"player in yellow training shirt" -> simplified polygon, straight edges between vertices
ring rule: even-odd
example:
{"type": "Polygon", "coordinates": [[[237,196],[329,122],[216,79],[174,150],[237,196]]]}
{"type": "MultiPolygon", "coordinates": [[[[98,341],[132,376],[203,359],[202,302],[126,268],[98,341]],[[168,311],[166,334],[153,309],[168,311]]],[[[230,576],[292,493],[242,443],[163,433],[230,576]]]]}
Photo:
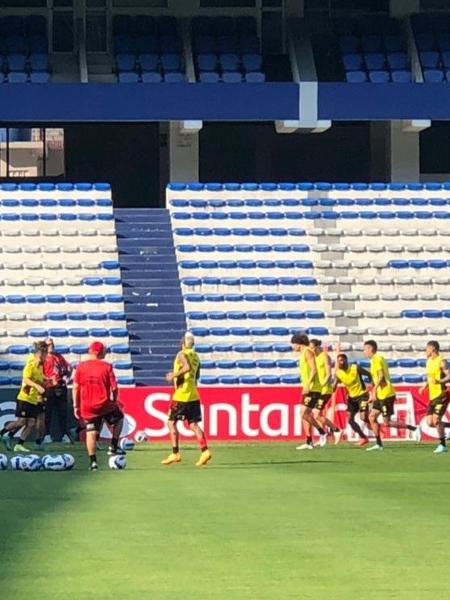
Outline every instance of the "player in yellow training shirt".
{"type": "Polygon", "coordinates": [[[212,457],[207,445],[205,435],[199,424],[202,420],[200,401],[197,384],[200,374],[200,360],[194,348],[194,336],[187,331],[181,342],[181,349],[176,356],[174,361],[173,370],[166,375],[166,380],[174,384],[174,389],[168,415],[168,425],[172,447],[172,453],[160,463],[166,465],[181,462],[181,455],[179,449],[179,435],[177,427],[177,421],[187,421],[190,428],[194,433],[198,441],[201,451],[201,455],[195,466],[205,466],[212,457]]]}
{"type": "Polygon", "coordinates": [[[326,445],[326,435],[325,431],[321,425],[315,418],[313,414],[313,410],[317,405],[320,400],[322,387],[319,379],[314,352],[309,347],[310,342],[308,336],[302,333],[295,333],[291,339],[291,344],[293,351],[299,354],[299,367],[302,386],[302,396],[301,415],[306,437],[306,443],[301,445],[296,448],[298,450],[310,450],[314,449],[312,435],[312,427],[316,428],[320,435],[319,442],[320,447],[326,445]]]}
{"type": "Polygon", "coordinates": [[[428,388],[429,402],[427,413],[427,422],[428,426],[436,428],[439,436],[440,442],[433,453],[439,454],[449,452],[446,443],[445,428],[450,426],[450,422],[444,422],[442,419],[446,412],[449,401],[449,393],[446,386],[450,381],[450,370],[446,360],[440,353],[440,347],[438,341],[429,341],[425,350],[427,359],[426,364],[426,373],[427,381],[419,390],[421,394],[428,388]]]}
{"type": "Polygon", "coordinates": [[[372,380],[370,373],[359,365],[355,363],[350,365],[346,354],[340,353],[336,357],[335,380],[334,390],[340,384],[344,385],[347,395],[347,401],[348,423],[353,430],[360,438],[357,445],[361,447],[367,445],[369,442],[368,438],[355,419],[356,415],[359,413],[360,418],[366,425],[370,426],[368,416],[369,394],[362,376],[366,376],[371,382],[372,380]]]}
{"type": "Polygon", "coordinates": [[[43,413],[45,409],[44,397],[46,380],[43,373],[43,365],[47,352],[47,346],[45,342],[35,342],[33,356],[28,358],[23,370],[21,389],[18,394],[17,399],[16,411],[15,415],[17,419],[7,425],[0,431],[0,435],[7,449],[11,451],[11,445],[13,437],[19,430],[23,428],[19,441],[13,448],[14,452],[29,452],[29,449],[24,446],[25,442],[35,427],[38,420],[42,418],[43,413]]]}
{"type": "Polygon", "coordinates": [[[369,415],[369,419],[371,426],[376,438],[376,444],[367,449],[367,451],[379,451],[384,449],[381,437],[381,432],[378,420],[379,415],[382,415],[385,426],[400,429],[406,429],[417,433],[415,436],[416,441],[420,441],[420,428],[403,422],[391,419],[394,413],[395,394],[395,390],[391,382],[388,366],[386,360],[382,356],[377,353],[377,343],[373,340],[364,341],[363,349],[364,355],[370,359],[370,371],[374,386],[372,392],[372,397],[373,403],[369,415]]]}
{"type": "Polygon", "coordinates": [[[330,356],[324,349],[320,340],[311,338],[309,347],[314,352],[319,380],[321,385],[321,396],[313,411],[313,416],[323,428],[328,427],[334,436],[335,444],[339,443],[342,433],[340,429],[327,416],[326,407],[333,394],[333,386],[332,363],[330,356]]]}

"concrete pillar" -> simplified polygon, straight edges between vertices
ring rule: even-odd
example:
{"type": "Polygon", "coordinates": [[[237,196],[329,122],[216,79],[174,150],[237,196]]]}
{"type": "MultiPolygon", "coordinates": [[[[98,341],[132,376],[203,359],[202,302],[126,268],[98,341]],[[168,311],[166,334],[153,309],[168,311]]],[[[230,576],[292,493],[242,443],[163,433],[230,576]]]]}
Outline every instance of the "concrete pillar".
{"type": "Polygon", "coordinates": [[[415,13],[420,11],[420,0],[390,0],[390,12],[391,16],[397,17],[401,17],[410,14],[415,13]]]}
{"type": "Polygon", "coordinates": [[[405,123],[401,121],[384,122],[372,122],[370,126],[371,166],[370,172],[372,181],[402,182],[407,181],[420,181],[420,143],[419,132],[405,131],[405,123]]]}
{"type": "Polygon", "coordinates": [[[194,182],[199,180],[199,131],[194,129],[188,133],[183,128],[181,122],[171,122],[169,126],[169,141],[170,163],[170,181],[194,182]]]}
{"type": "Polygon", "coordinates": [[[405,132],[403,122],[399,121],[389,122],[390,163],[390,181],[420,181],[420,134],[417,132],[405,132]]]}

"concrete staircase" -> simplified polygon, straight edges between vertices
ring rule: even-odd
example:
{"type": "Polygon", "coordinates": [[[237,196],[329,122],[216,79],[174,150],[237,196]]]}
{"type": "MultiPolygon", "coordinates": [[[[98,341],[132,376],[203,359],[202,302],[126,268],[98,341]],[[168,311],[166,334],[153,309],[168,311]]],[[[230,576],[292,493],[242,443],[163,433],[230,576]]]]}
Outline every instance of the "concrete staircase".
{"type": "Polygon", "coordinates": [[[130,334],[131,356],[137,385],[165,385],[164,374],[171,369],[173,358],[179,348],[181,338],[186,329],[186,322],[173,241],[169,212],[165,209],[115,209],[116,225],[128,330],[130,334]]]}

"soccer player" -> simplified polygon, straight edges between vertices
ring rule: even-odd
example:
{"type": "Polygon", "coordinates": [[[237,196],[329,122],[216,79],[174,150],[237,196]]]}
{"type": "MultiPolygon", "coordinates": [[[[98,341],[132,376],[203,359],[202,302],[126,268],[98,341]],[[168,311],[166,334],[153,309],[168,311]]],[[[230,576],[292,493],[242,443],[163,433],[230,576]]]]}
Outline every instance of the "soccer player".
{"type": "Polygon", "coordinates": [[[194,348],[195,343],[194,336],[188,331],[182,338],[180,350],[175,357],[172,371],[166,374],[166,380],[174,385],[174,390],[168,413],[168,426],[172,448],[172,451],[167,458],[160,462],[164,465],[169,465],[181,462],[181,456],[179,448],[179,433],[177,427],[178,421],[186,421],[196,437],[201,450],[201,454],[195,466],[205,466],[212,457],[207,445],[205,435],[199,424],[202,420],[202,416],[197,382],[200,374],[200,359],[194,348]]]}
{"type": "Polygon", "coordinates": [[[339,353],[336,358],[335,379],[335,390],[338,384],[342,384],[347,392],[347,400],[348,422],[350,426],[360,439],[357,445],[361,447],[367,445],[369,441],[366,435],[354,418],[358,413],[363,422],[369,425],[368,411],[369,399],[370,397],[363,378],[365,376],[372,380],[370,373],[357,364],[349,365],[347,355],[343,353],[339,353]]]}
{"type": "Polygon", "coordinates": [[[438,433],[440,442],[434,451],[437,454],[449,452],[446,444],[445,427],[450,427],[450,423],[441,421],[446,412],[449,401],[449,394],[446,388],[446,384],[450,382],[450,370],[446,360],[440,353],[440,347],[438,341],[429,341],[426,346],[426,370],[427,382],[418,390],[422,394],[428,388],[429,402],[427,413],[427,422],[428,426],[436,428],[438,433]]]}
{"type": "Polygon", "coordinates": [[[50,380],[46,390],[45,434],[44,443],[51,443],[52,441],[50,429],[51,425],[52,414],[54,413],[58,420],[59,430],[61,434],[63,443],[71,443],[71,439],[67,428],[67,399],[68,393],[67,386],[67,382],[72,372],[72,367],[61,354],[55,351],[55,345],[52,338],[47,338],[48,353],[44,362],[44,375],[50,380]]]}
{"type": "Polygon", "coordinates": [[[394,413],[394,405],[396,397],[394,388],[391,382],[388,366],[386,361],[382,356],[377,353],[377,343],[373,340],[364,341],[363,349],[364,355],[370,359],[370,371],[374,386],[372,391],[373,403],[369,415],[369,419],[371,426],[376,438],[376,444],[367,449],[367,451],[382,451],[384,448],[381,437],[381,429],[377,419],[381,413],[385,427],[390,427],[400,429],[406,429],[415,432],[415,437],[416,441],[420,441],[420,428],[403,422],[391,419],[394,413]]]}
{"type": "Polygon", "coordinates": [[[89,359],[80,363],[76,369],[74,378],[73,391],[74,415],[77,420],[82,419],[86,422],[86,445],[89,458],[91,471],[98,471],[96,452],[96,441],[104,420],[112,427],[112,439],[107,455],[126,454],[118,447],[119,439],[123,425],[124,415],[118,402],[118,388],[112,365],[103,360],[106,354],[106,348],[101,342],[97,341],[91,344],[88,349],[89,359]]]}
{"type": "MultiPolygon", "coordinates": [[[[13,452],[27,452],[31,451],[25,445],[25,443],[31,433],[45,410],[44,395],[46,382],[43,371],[43,365],[47,352],[47,346],[45,342],[35,342],[34,347],[33,357],[28,359],[23,370],[21,388],[17,397],[16,414],[15,412],[16,420],[7,424],[0,432],[0,434],[7,450],[11,450],[12,440],[17,432],[23,428],[19,441],[13,448],[13,452]]],[[[42,441],[37,439],[36,443],[42,441]]]]}
{"type": "Polygon", "coordinates": [[[333,392],[332,361],[328,353],[323,349],[321,341],[317,339],[311,339],[309,347],[314,352],[315,356],[317,370],[321,386],[321,396],[316,406],[313,410],[313,415],[316,420],[323,428],[328,427],[333,434],[335,440],[335,444],[339,443],[342,433],[340,429],[326,416],[326,406],[332,396],[333,392]]]}
{"type": "Polygon", "coordinates": [[[313,409],[316,408],[321,398],[322,386],[320,382],[314,353],[309,346],[310,342],[308,336],[302,333],[295,333],[291,339],[291,344],[293,351],[299,354],[299,364],[300,376],[302,384],[302,395],[301,416],[305,431],[306,437],[306,443],[301,445],[296,448],[298,450],[310,450],[314,449],[312,437],[312,427],[316,428],[320,435],[319,442],[320,447],[326,445],[326,434],[320,423],[316,420],[313,414],[313,409]]]}

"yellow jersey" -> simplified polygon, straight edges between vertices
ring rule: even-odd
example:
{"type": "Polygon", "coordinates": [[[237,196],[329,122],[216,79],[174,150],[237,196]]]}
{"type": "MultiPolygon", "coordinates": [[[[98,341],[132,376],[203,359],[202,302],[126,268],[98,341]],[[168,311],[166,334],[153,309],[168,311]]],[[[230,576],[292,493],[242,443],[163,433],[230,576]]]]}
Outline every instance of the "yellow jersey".
{"type": "Polygon", "coordinates": [[[441,367],[442,362],[446,360],[440,355],[436,355],[438,356],[428,358],[426,364],[426,371],[430,402],[440,397],[445,389],[446,388],[445,384],[439,383],[438,381],[443,375],[441,367]]]}
{"type": "MultiPolygon", "coordinates": [[[[176,388],[171,399],[178,402],[187,402],[199,400],[199,396],[197,388],[197,382],[200,366],[200,360],[194,349],[184,349],[181,352],[189,363],[190,367],[189,372],[175,378],[174,383],[176,388]]],[[[183,365],[178,359],[178,353],[174,361],[173,370],[176,376],[181,369],[183,365]]]]}
{"type": "MultiPolygon", "coordinates": [[[[315,356],[313,350],[306,348],[300,352],[299,363],[300,376],[302,384],[305,385],[310,381],[311,373],[311,369],[307,359],[308,354],[312,355],[315,361],[315,356]]],[[[310,391],[315,392],[321,393],[322,387],[319,378],[318,372],[317,372],[313,379],[312,383],[309,388],[310,391]]]]}
{"type": "Polygon", "coordinates": [[[388,366],[386,360],[380,354],[376,354],[371,358],[370,367],[370,371],[373,382],[375,386],[379,381],[378,372],[382,370],[384,377],[384,383],[378,388],[376,393],[377,399],[382,401],[395,396],[395,390],[391,382],[388,366]]]}
{"type": "Polygon", "coordinates": [[[28,359],[23,370],[22,379],[22,386],[16,399],[36,405],[43,402],[42,396],[36,389],[29,386],[24,383],[24,379],[27,378],[43,386],[45,380],[43,372],[43,365],[36,365],[34,361],[28,359]]]}
{"type": "Polygon", "coordinates": [[[358,366],[355,364],[351,364],[347,370],[339,369],[336,370],[336,377],[340,383],[342,383],[346,389],[349,399],[359,398],[366,393],[366,387],[364,382],[358,370],[358,366]]]}
{"type": "Polygon", "coordinates": [[[333,388],[331,373],[329,377],[328,383],[326,383],[327,379],[327,361],[329,361],[329,357],[323,350],[320,354],[315,357],[317,370],[321,386],[321,394],[326,395],[332,394],[333,388]]]}

